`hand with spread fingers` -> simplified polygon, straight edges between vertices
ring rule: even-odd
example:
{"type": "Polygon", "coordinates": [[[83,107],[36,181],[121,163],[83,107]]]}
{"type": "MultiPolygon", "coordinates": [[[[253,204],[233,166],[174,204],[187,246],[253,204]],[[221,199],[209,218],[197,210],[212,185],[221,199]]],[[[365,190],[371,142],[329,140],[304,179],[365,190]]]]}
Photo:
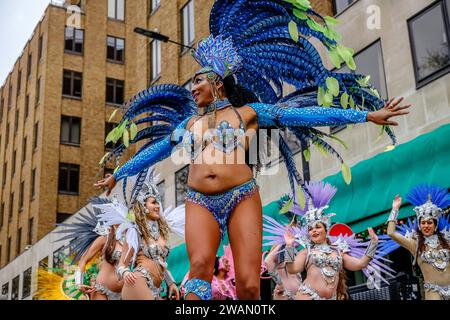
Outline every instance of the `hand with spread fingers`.
{"type": "Polygon", "coordinates": [[[107,174],[104,179],[102,179],[98,181],[93,185],[96,187],[100,189],[102,188],[104,189],[106,188],[107,190],[107,194],[105,195],[109,196],[112,190],[115,186],[116,184],[116,180],[114,176],[110,174],[107,174]]]}
{"type": "Polygon", "coordinates": [[[411,104],[405,105],[400,104],[404,99],[403,97],[394,102],[394,98],[388,101],[385,106],[381,109],[374,112],[369,112],[367,116],[367,121],[380,125],[394,126],[398,126],[398,123],[389,119],[396,116],[401,116],[409,114],[409,111],[405,111],[411,107],[411,104]]]}

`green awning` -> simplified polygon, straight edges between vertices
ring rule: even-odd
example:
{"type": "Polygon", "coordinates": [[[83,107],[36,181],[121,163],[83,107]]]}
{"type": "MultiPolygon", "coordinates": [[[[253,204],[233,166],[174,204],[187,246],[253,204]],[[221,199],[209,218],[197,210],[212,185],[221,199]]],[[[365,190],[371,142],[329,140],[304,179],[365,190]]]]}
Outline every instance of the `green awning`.
{"type": "MultiPolygon", "coordinates": [[[[422,135],[411,141],[398,146],[392,151],[380,154],[370,159],[360,162],[352,168],[352,182],[349,186],[344,183],[341,173],[329,177],[324,180],[338,187],[338,192],[332,201],[328,212],[338,213],[332,220],[348,224],[357,234],[367,228],[379,225],[385,222],[390,212],[393,199],[397,193],[404,197],[411,188],[421,183],[433,183],[446,187],[450,187],[450,125],[445,125],[429,133],[422,135]]],[[[414,214],[411,207],[407,205],[400,210],[400,219],[414,214]]]]}

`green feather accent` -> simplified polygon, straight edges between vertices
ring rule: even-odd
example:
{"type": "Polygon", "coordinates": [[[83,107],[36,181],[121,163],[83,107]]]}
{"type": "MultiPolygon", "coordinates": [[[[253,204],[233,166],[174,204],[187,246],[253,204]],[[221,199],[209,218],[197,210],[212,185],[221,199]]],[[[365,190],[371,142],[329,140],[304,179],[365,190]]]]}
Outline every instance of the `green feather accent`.
{"type": "Polygon", "coordinates": [[[309,162],[311,157],[311,152],[309,148],[307,150],[306,148],[303,152],[304,157],[306,162],[309,162]]]}
{"type": "Polygon", "coordinates": [[[281,209],[280,212],[280,214],[285,214],[289,212],[292,207],[294,203],[294,201],[292,197],[290,200],[289,198],[289,202],[288,200],[281,209]]]}
{"type": "Polygon", "coordinates": [[[299,34],[297,25],[294,21],[290,21],[288,27],[291,38],[296,42],[298,42],[299,38],[299,34]]]}
{"type": "Polygon", "coordinates": [[[348,186],[350,184],[352,179],[351,170],[349,166],[347,164],[343,163],[342,166],[342,174],[345,182],[348,186]]]}

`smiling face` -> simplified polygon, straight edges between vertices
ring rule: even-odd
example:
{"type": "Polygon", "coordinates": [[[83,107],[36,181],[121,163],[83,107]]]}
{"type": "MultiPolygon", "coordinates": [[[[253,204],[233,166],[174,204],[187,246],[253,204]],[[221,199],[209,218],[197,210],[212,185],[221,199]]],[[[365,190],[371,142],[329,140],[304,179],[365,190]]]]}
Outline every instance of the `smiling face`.
{"type": "Polygon", "coordinates": [[[314,225],[309,227],[308,230],[311,241],[316,244],[321,244],[326,243],[327,237],[326,229],[324,225],[321,223],[317,223],[314,225]]]}
{"type": "Polygon", "coordinates": [[[149,197],[146,201],[145,203],[145,207],[148,211],[148,213],[146,215],[147,219],[154,220],[159,220],[160,218],[160,205],[158,201],[153,197],[149,197]]]}
{"type": "Polygon", "coordinates": [[[435,220],[431,219],[426,220],[422,219],[421,218],[419,226],[421,231],[424,236],[430,236],[434,234],[435,232],[436,225],[435,220]]]}
{"type": "MultiPolygon", "coordinates": [[[[193,80],[192,93],[195,102],[199,108],[204,108],[209,104],[214,101],[213,90],[211,83],[208,80],[208,73],[202,73],[204,74],[199,74],[195,76],[193,80]]],[[[223,83],[219,81],[216,85],[219,92],[223,87],[223,83]]]]}

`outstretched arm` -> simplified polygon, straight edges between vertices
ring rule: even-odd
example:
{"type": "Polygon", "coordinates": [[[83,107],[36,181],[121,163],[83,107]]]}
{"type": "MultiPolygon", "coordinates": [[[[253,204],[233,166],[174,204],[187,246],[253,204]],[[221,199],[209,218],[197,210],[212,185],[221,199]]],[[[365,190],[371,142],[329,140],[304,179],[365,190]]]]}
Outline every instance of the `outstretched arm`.
{"type": "Polygon", "coordinates": [[[273,105],[256,103],[248,105],[253,108],[257,114],[259,127],[271,127],[280,124],[285,127],[290,126],[308,127],[329,126],[336,126],[368,122],[372,122],[379,125],[388,125],[397,126],[398,123],[390,120],[391,117],[405,115],[410,112],[404,111],[410,107],[410,105],[403,106],[399,104],[403,101],[403,97],[395,102],[391,99],[382,109],[372,112],[364,111],[360,111],[352,109],[343,109],[327,107],[320,107],[288,108],[284,109],[278,106],[273,105]]]}
{"type": "Polygon", "coordinates": [[[109,175],[95,183],[94,186],[100,188],[108,187],[107,195],[109,195],[111,191],[119,180],[127,177],[136,175],[144,169],[149,167],[160,161],[165,159],[170,156],[173,148],[173,143],[177,144],[181,139],[182,136],[185,131],[185,127],[190,118],[185,119],[174,131],[172,136],[158,142],[136,155],[116,171],[113,175],[109,175]]]}
{"type": "Polygon", "coordinates": [[[415,254],[416,244],[416,240],[407,238],[396,231],[396,223],[398,215],[399,210],[402,202],[402,199],[398,194],[393,201],[392,210],[388,220],[387,234],[396,242],[400,245],[408,250],[411,254],[415,254]]]}
{"type": "Polygon", "coordinates": [[[343,260],[344,268],[350,271],[358,271],[363,269],[367,267],[375,255],[378,243],[378,238],[374,232],[372,228],[367,228],[371,239],[369,246],[367,248],[366,252],[363,257],[359,258],[352,257],[348,254],[343,254],[343,260]]]}

